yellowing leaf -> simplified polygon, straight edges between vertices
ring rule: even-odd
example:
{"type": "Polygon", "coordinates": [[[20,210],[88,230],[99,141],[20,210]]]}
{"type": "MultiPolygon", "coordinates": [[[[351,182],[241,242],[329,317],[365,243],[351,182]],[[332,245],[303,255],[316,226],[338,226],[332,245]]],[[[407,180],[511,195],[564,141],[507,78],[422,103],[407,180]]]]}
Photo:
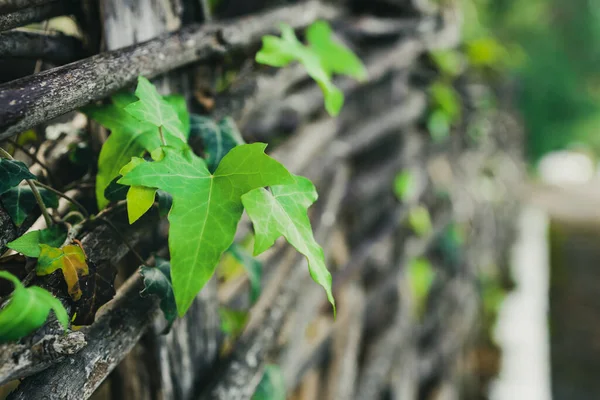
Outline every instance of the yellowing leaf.
{"type": "Polygon", "coordinates": [[[58,269],[62,270],[64,278],[67,284],[69,294],[74,301],[78,301],[82,294],[79,279],[82,276],[88,275],[89,271],[83,250],[78,245],[69,245],[62,248],[55,248],[41,243],[40,247],[41,251],[36,268],[36,272],[38,276],[49,275],[58,269]]]}
{"type": "Polygon", "coordinates": [[[0,271],[0,278],[8,280],[15,286],[8,304],[0,311],[0,343],[17,340],[29,334],[44,324],[51,310],[53,310],[58,320],[66,330],[69,322],[68,314],[59,300],[52,296],[48,291],[36,286],[25,288],[21,282],[13,275],[5,271],[0,271]]]}
{"type": "Polygon", "coordinates": [[[211,277],[222,254],[232,244],[237,226],[243,211],[241,196],[253,189],[266,186],[293,182],[292,177],[282,165],[264,153],[266,145],[261,143],[236,146],[222,159],[214,174],[210,173],[204,160],[198,157],[189,149],[182,151],[169,147],[164,147],[162,158],[153,153],[154,162],[146,162],[139,165],[118,181],[122,184],[162,189],[173,196],[173,205],[169,214],[169,246],[171,254],[171,278],[179,315],[183,315],[187,311],[196,295],[211,277]]]}
{"type": "Polygon", "coordinates": [[[317,199],[317,193],[311,181],[304,177],[294,176],[295,184],[272,186],[270,192],[262,188],[251,191],[242,196],[242,202],[254,226],[255,232],[255,241],[254,254],[258,255],[273,245],[280,236],[284,236],[289,243],[307,258],[310,273],[313,280],[325,289],[328,299],[335,309],[335,303],[332,292],[332,277],[326,267],[323,250],[315,240],[313,234],[307,210],[317,199]]]}

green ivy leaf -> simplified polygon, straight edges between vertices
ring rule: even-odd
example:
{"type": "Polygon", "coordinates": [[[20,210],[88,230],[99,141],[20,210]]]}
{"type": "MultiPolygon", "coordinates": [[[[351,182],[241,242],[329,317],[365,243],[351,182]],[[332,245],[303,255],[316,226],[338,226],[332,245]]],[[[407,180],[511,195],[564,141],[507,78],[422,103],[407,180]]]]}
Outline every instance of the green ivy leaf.
{"type": "Polygon", "coordinates": [[[111,181],[104,191],[104,198],[110,202],[116,202],[127,199],[126,198],[129,188],[128,186],[117,183],[121,177],[120,173],[118,176],[111,181]]]}
{"type": "Polygon", "coordinates": [[[426,207],[420,206],[415,206],[409,211],[408,218],[408,222],[413,231],[419,236],[424,236],[430,233],[433,229],[431,220],[429,212],[426,207]]]}
{"type": "Polygon", "coordinates": [[[214,172],[221,160],[232,148],[245,143],[233,119],[229,117],[224,118],[217,123],[212,118],[198,115],[191,115],[191,135],[200,137],[205,147],[206,161],[210,171],[214,172]]]}
{"type": "Polygon", "coordinates": [[[435,272],[430,263],[426,258],[416,258],[409,261],[406,272],[408,281],[414,298],[414,303],[417,315],[422,316],[424,312],[427,298],[435,277],[435,272]]]}
{"type": "Polygon", "coordinates": [[[161,190],[157,190],[156,196],[158,203],[159,217],[163,217],[167,216],[171,208],[172,208],[173,200],[172,196],[166,192],[161,190]]]}
{"type": "Polygon", "coordinates": [[[19,161],[0,158],[0,195],[5,193],[10,189],[18,185],[22,180],[29,179],[36,179],[35,175],[32,174],[24,163],[19,161]]]}
{"type": "Polygon", "coordinates": [[[210,173],[204,160],[198,157],[189,149],[181,151],[168,147],[163,148],[164,156],[158,161],[142,163],[118,181],[122,184],[162,189],[173,196],[173,206],[169,214],[169,246],[171,254],[171,275],[179,315],[183,315],[190,306],[194,298],[213,274],[221,256],[232,244],[237,226],[243,211],[241,200],[242,195],[255,188],[292,182],[292,177],[282,165],[264,153],[266,145],[261,143],[236,146],[222,160],[214,174],[210,173]]]}
{"type": "Polygon", "coordinates": [[[239,336],[242,332],[248,320],[249,315],[248,311],[241,311],[227,308],[223,307],[219,307],[219,314],[221,322],[221,329],[225,334],[230,335],[235,337],[239,336]]]}
{"type": "Polygon", "coordinates": [[[437,50],[430,54],[431,58],[436,65],[439,71],[443,74],[451,78],[455,78],[462,72],[464,64],[464,59],[463,55],[459,52],[455,50],[437,50]]]}
{"type": "Polygon", "coordinates": [[[250,300],[253,305],[256,302],[260,295],[262,287],[262,275],[263,267],[261,262],[249,255],[243,247],[235,243],[226,251],[230,254],[243,266],[247,273],[250,284],[250,300]]]}
{"type": "Polygon", "coordinates": [[[11,297],[7,305],[0,312],[0,341],[1,343],[17,340],[36,330],[44,324],[51,310],[53,310],[58,320],[65,329],[68,327],[69,319],[66,311],[60,301],[54,297],[48,291],[36,286],[25,288],[21,282],[13,275],[5,271],[0,271],[0,278],[8,280],[12,282],[14,287],[11,297]]]}
{"type": "Polygon", "coordinates": [[[158,128],[162,128],[167,144],[178,147],[187,143],[187,139],[189,132],[186,132],[185,124],[180,120],[176,109],[163,98],[152,84],[145,78],[141,76],[138,79],[138,84],[135,93],[139,100],[126,106],[124,110],[139,121],[143,121],[151,124],[158,128]],[[174,142],[167,139],[169,136],[177,140],[174,142]]]}
{"type": "Polygon", "coordinates": [[[325,105],[327,112],[332,116],[338,115],[344,103],[344,95],[333,83],[331,79],[331,73],[324,67],[318,54],[312,49],[302,44],[297,38],[292,28],[288,25],[282,23],[281,28],[282,34],[281,38],[269,35],[263,36],[263,46],[260,51],[256,54],[256,62],[263,64],[278,67],[282,67],[287,65],[293,61],[299,61],[305,68],[307,72],[317,83],[320,87],[324,95],[325,105]]]}
{"type": "Polygon", "coordinates": [[[258,255],[273,245],[280,236],[284,236],[289,243],[307,258],[310,273],[314,281],[325,289],[327,296],[335,311],[335,303],[332,292],[332,278],[325,264],[324,252],[314,238],[307,210],[317,199],[318,195],[314,186],[311,181],[304,177],[294,176],[295,184],[272,186],[270,192],[262,188],[251,191],[242,196],[242,202],[254,226],[255,234],[254,254],[258,255]]]}
{"type": "Polygon", "coordinates": [[[286,390],[283,375],[280,368],[276,365],[272,364],[267,364],[265,368],[263,376],[251,400],[286,400],[286,390]]]}
{"type": "Polygon", "coordinates": [[[414,174],[410,170],[406,170],[397,174],[394,180],[394,192],[397,198],[401,201],[405,201],[413,197],[416,191],[416,184],[414,174]]]}
{"type": "MultiPolygon", "coordinates": [[[[131,186],[128,190],[126,197],[127,201],[128,220],[130,224],[133,224],[151,208],[155,200],[156,188],[150,188],[142,186],[131,186]]],[[[133,157],[130,162],[123,167],[120,171],[120,175],[125,175],[137,166],[145,163],[144,159],[136,157],[133,157]]]]}
{"type": "MultiPolygon", "coordinates": [[[[23,185],[21,186],[13,187],[1,195],[0,198],[5,209],[8,213],[16,226],[20,226],[31,212],[37,207],[37,203],[31,188],[28,186],[23,185]]],[[[58,197],[54,193],[42,188],[38,188],[39,192],[46,207],[51,208],[58,208],[58,197]]]]}
{"type": "Polygon", "coordinates": [[[307,40],[311,47],[318,55],[324,68],[331,74],[334,73],[347,75],[361,81],[365,81],[368,75],[365,67],[359,58],[349,49],[341,43],[333,39],[332,30],[328,23],[324,21],[317,21],[307,28],[306,34],[307,40]]]}
{"type": "Polygon", "coordinates": [[[157,295],[160,299],[160,307],[168,323],[167,332],[170,328],[177,317],[177,309],[170,275],[171,265],[169,261],[161,258],[156,257],[156,267],[152,268],[144,266],[140,267],[140,272],[143,278],[144,284],[144,288],[139,294],[144,297],[151,295],[157,295]]]}
{"type": "Polygon", "coordinates": [[[452,86],[452,85],[439,81],[431,85],[429,89],[434,108],[438,109],[446,115],[451,125],[452,124],[458,122],[460,120],[462,112],[462,104],[460,96],[452,86]]]}
{"type": "Polygon", "coordinates": [[[184,97],[179,95],[168,95],[163,97],[164,101],[170,105],[175,111],[177,115],[179,120],[183,125],[183,131],[185,139],[189,138],[191,129],[191,117],[188,112],[187,105],[186,101],[184,97]]]}
{"type": "Polygon", "coordinates": [[[30,232],[7,244],[6,246],[28,257],[39,258],[41,251],[40,244],[44,244],[53,247],[61,247],[67,236],[67,231],[63,225],[54,225],[49,228],[30,232]]]}
{"type": "Polygon", "coordinates": [[[430,134],[434,142],[439,142],[445,139],[450,135],[451,123],[448,116],[444,111],[440,110],[435,110],[430,115],[427,120],[427,127],[430,134]]]}
{"type": "Polygon", "coordinates": [[[89,270],[83,250],[78,245],[68,245],[61,248],[55,248],[41,243],[40,247],[41,251],[36,268],[36,275],[41,276],[48,275],[59,269],[61,270],[68,288],[68,293],[75,302],[80,299],[82,295],[79,278],[89,274],[89,270]]]}

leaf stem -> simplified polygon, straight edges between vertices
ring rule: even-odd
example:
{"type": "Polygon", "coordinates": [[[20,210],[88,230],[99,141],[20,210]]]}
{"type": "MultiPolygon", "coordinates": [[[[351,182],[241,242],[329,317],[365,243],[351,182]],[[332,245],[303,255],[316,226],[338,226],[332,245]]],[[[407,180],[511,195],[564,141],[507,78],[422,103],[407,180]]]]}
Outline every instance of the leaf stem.
{"type": "Polygon", "coordinates": [[[69,196],[53,188],[38,181],[34,181],[35,185],[39,186],[54,193],[54,194],[65,199],[77,207],[85,217],[86,219],[89,218],[90,214],[89,213],[83,205],[76,200],[69,196]]]}
{"type": "Polygon", "coordinates": [[[161,141],[161,142],[163,146],[167,146],[166,140],[163,133],[162,126],[159,126],[158,128],[161,141]]]}
{"type": "MultiPolygon", "coordinates": [[[[52,226],[54,222],[49,214],[47,209],[39,192],[39,191],[35,185],[33,180],[27,179],[26,182],[30,187],[43,216],[47,226],[48,227],[52,226]]],[[[1,156],[10,160],[14,160],[11,154],[7,152],[7,151],[0,147],[0,156],[1,156]]]]}

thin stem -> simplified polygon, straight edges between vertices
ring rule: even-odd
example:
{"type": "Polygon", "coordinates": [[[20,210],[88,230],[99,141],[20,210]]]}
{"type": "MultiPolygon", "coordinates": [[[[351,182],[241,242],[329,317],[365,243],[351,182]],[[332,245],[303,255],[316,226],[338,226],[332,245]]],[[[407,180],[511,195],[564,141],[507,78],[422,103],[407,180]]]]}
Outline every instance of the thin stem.
{"type": "Polygon", "coordinates": [[[159,126],[158,129],[159,129],[159,133],[162,145],[165,146],[167,146],[167,144],[163,133],[162,126],[159,126]]]}
{"type": "Polygon", "coordinates": [[[89,218],[90,214],[89,213],[83,205],[76,200],[65,194],[53,188],[38,181],[34,181],[36,185],[41,187],[52,192],[58,196],[63,198],[70,202],[74,205],[79,209],[86,219],[89,218]]]}
{"type": "Polygon", "coordinates": [[[147,267],[150,267],[146,262],[141,256],[128,241],[115,225],[109,220],[101,217],[102,218],[96,218],[98,219],[109,226],[117,235],[121,240],[128,248],[131,252],[141,263],[143,265],[147,267]]]}
{"type": "MultiPolygon", "coordinates": [[[[27,179],[26,182],[30,187],[43,216],[47,226],[48,227],[52,226],[54,222],[49,214],[47,209],[39,192],[39,191],[35,185],[33,180],[27,179]]],[[[10,160],[15,160],[7,151],[0,147],[0,155],[10,160]]]]}

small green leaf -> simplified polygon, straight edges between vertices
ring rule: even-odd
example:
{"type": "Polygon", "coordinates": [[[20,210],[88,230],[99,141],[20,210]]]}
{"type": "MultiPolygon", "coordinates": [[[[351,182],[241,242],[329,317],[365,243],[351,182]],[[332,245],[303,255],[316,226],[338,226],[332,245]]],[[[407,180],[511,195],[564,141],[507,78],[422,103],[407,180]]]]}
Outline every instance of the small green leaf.
{"type": "Polygon", "coordinates": [[[25,288],[21,282],[13,275],[5,271],[0,271],[0,278],[8,280],[15,286],[8,304],[0,311],[0,343],[8,342],[17,340],[31,333],[44,324],[51,310],[53,310],[58,320],[65,329],[68,327],[69,321],[68,314],[59,300],[52,296],[48,291],[36,286],[25,288]]]}
{"type": "Polygon", "coordinates": [[[317,199],[318,195],[314,186],[311,181],[303,177],[295,176],[295,184],[291,184],[272,186],[270,192],[263,188],[252,190],[242,196],[242,202],[253,224],[255,232],[255,239],[254,254],[258,255],[273,245],[280,236],[284,236],[289,243],[307,258],[310,273],[314,281],[325,289],[327,296],[335,311],[335,303],[332,292],[332,278],[325,264],[324,252],[314,238],[307,210],[317,199]]]}
{"type": "Polygon", "coordinates": [[[138,85],[135,94],[139,100],[126,106],[124,110],[139,121],[143,121],[162,129],[168,144],[176,147],[180,147],[186,144],[189,132],[186,132],[185,124],[180,120],[176,109],[163,98],[152,84],[145,78],[141,76],[138,79],[138,85]]]}
{"type": "Polygon", "coordinates": [[[235,243],[226,251],[230,254],[243,266],[247,273],[250,284],[250,300],[253,305],[256,302],[260,295],[262,287],[262,275],[263,267],[261,262],[250,256],[244,248],[235,243]]]}
{"type": "Polygon", "coordinates": [[[191,136],[200,136],[204,145],[204,151],[206,155],[206,161],[211,172],[215,171],[222,158],[233,148],[237,146],[245,143],[233,119],[229,117],[224,118],[217,123],[212,118],[198,115],[191,115],[191,136]]]}
{"type": "Polygon", "coordinates": [[[179,119],[183,125],[183,129],[184,135],[187,139],[189,137],[191,128],[191,123],[190,114],[188,113],[186,100],[183,96],[177,95],[168,95],[163,97],[164,101],[172,106],[179,119]]]}
{"type": "Polygon", "coordinates": [[[149,188],[141,186],[131,186],[127,194],[127,207],[129,223],[132,224],[138,220],[142,216],[153,206],[157,189],[155,188],[149,188]]]}
{"type": "Polygon", "coordinates": [[[334,85],[331,79],[331,72],[324,66],[318,53],[313,49],[303,45],[297,38],[292,28],[288,25],[282,23],[281,28],[282,34],[281,38],[268,35],[263,37],[263,46],[256,56],[256,61],[259,63],[279,67],[283,67],[293,61],[299,61],[305,68],[307,72],[317,83],[320,87],[324,95],[326,109],[330,115],[335,116],[339,113],[343,105],[344,99],[343,93],[334,85]]]}
{"type": "MultiPolygon", "coordinates": [[[[31,212],[37,207],[37,203],[31,188],[28,186],[23,185],[21,186],[13,187],[0,196],[2,203],[16,226],[20,226],[31,212]]],[[[54,193],[42,188],[38,188],[39,192],[46,207],[51,208],[58,208],[58,197],[54,193]]]]}
{"type": "Polygon", "coordinates": [[[169,245],[171,256],[171,274],[179,315],[183,315],[187,310],[198,293],[214,273],[221,256],[232,245],[237,225],[243,212],[241,196],[253,189],[271,185],[288,183],[293,181],[292,177],[282,165],[264,153],[266,145],[261,143],[255,143],[235,147],[223,158],[214,174],[210,173],[204,160],[196,156],[190,149],[181,151],[168,147],[162,147],[162,156],[158,161],[142,163],[121,178],[118,183],[129,185],[162,189],[173,196],[173,206],[169,214],[169,245]]]}
{"type": "Polygon", "coordinates": [[[0,158],[0,195],[5,193],[10,189],[18,185],[22,180],[29,179],[36,179],[35,175],[32,174],[24,163],[19,161],[0,158]]]}
{"type": "Polygon", "coordinates": [[[416,191],[416,184],[414,174],[409,171],[408,169],[397,174],[394,181],[394,192],[397,198],[401,201],[405,201],[413,197],[416,191]]]}
{"type": "Polygon", "coordinates": [[[462,72],[464,63],[463,57],[461,53],[455,50],[440,50],[430,53],[431,58],[434,62],[441,73],[451,78],[455,78],[462,72]]]}
{"type": "Polygon", "coordinates": [[[41,276],[48,275],[59,269],[63,272],[64,279],[67,284],[69,294],[74,301],[80,300],[82,294],[79,279],[83,276],[88,275],[89,271],[84,252],[78,245],[69,245],[62,248],[56,248],[43,244],[40,245],[41,250],[36,269],[36,275],[41,276]]]}
{"type": "Polygon", "coordinates": [[[306,34],[307,40],[311,47],[319,56],[322,64],[330,73],[334,73],[347,75],[361,81],[367,80],[367,70],[359,58],[354,53],[341,43],[333,39],[332,30],[328,23],[324,21],[317,21],[307,28],[306,34]]]}
{"type": "Polygon", "coordinates": [[[280,368],[276,365],[272,364],[267,364],[265,368],[263,376],[251,400],[286,400],[286,389],[283,375],[280,368]]]}
{"type": "Polygon", "coordinates": [[[241,334],[247,322],[249,315],[248,311],[243,311],[235,310],[223,307],[219,307],[219,313],[221,321],[221,329],[225,334],[236,337],[241,334]]]}
{"type": "Polygon", "coordinates": [[[144,297],[151,295],[157,295],[160,299],[160,307],[168,323],[167,332],[177,317],[177,308],[172,285],[170,272],[171,266],[169,261],[156,257],[156,267],[152,268],[143,266],[139,269],[144,281],[144,288],[139,294],[144,297]]]}
{"type": "Polygon", "coordinates": [[[439,142],[445,139],[450,135],[451,123],[447,115],[444,111],[440,110],[434,110],[430,115],[427,120],[427,127],[430,134],[434,142],[439,142]]]}
{"type": "Polygon", "coordinates": [[[63,225],[54,225],[49,228],[42,230],[32,231],[9,243],[6,246],[28,257],[39,258],[41,251],[40,244],[45,244],[52,247],[61,247],[67,236],[67,231],[63,225]]]}
{"type": "Polygon", "coordinates": [[[435,278],[435,273],[429,261],[425,258],[416,258],[411,260],[410,260],[407,266],[407,277],[414,299],[414,303],[417,315],[422,316],[425,310],[426,301],[431,287],[435,278]]]}
{"type": "Polygon", "coordinates": [[[460,120],[462,112],[462,104],[460,96],[451,85],[440,81],[436,82],[429,88],[432,101],[434,108],[441,110],[447,117],[451,125],[452,124],[458,122],[460,120]]]}
{"type": "Polygon", "coordinates": [[[429,212],[426,207],[420,206],[416,206],[409,211],[408,220],[410,226],[413,230],[418,236],[424,236],[428,234],[433,230],[429,212]]]}

